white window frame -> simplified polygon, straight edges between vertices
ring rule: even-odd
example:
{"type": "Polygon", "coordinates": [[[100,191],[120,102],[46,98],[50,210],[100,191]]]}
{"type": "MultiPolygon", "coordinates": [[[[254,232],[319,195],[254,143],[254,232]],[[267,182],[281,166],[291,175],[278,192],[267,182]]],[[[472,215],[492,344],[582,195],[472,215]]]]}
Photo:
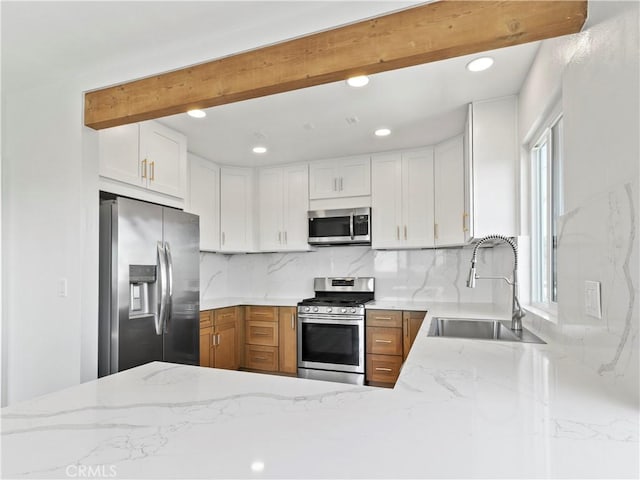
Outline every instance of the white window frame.
{"type": "Polygon", "coordinates": [[[530,163],[530,190],[531,248],[531,293],[531,306],[540,311],[546,313],[545,317],[555,321],[557,317],[557,290],[555,299],[553,299],[554,277],[555,273],[555,285],[557,285],[557,249],[554,256],[553,243],[554,239],[553,230],[553,209],[558,201],[558,218],[562,213],[563,209],[562,178],[562,152],[555,152],[558,142],[562,145],[563,138],[554,139],[554,129],[563,119],[562,112],[558,112],[559,109],[554,109],[555,113],[544,125],[541,132],[530,145],[529,151],[530,163]],[[542,294],[540,286],[541,282],[540,275],[542,270],[539,266],[542,261],[540,257],[541,247],[538,241],[541,227],[539,220],[541,215],[539,197],[539,180],[538,153],[545,144],[547,149],[546,164],[546,206],[544,216],[546,232],[546,247],[547,254],[545,258],[547,294],[542,294]],[[554,175],[553,164],[559,161],[560,172],[557,172],[559,185],[557,198],[554,198],[554,175]],[[556,261],[556,268],[554,269],[554,257],[556,261]]]}

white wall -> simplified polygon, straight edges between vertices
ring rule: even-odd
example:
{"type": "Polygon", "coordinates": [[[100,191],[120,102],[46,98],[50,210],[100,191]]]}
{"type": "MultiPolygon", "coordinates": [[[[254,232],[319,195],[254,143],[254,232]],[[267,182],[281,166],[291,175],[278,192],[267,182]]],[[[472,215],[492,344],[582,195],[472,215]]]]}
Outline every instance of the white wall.
{"type": "MultiPolygon", "coordinates": [[[[565,131],[564,174],[565,213],[560,220],[558,260],[558,326],[534,317],[534,326],[564,346],[570,355],[609,380],[611,384],[626,391],[634,403],[639,403],[638,340],[639,326],[638,301],[639,203],[640,159],[639,134],[640,130],[639,7],[637,2],[621,2],[605,12],[602,5],[595,5],[593,14],[600,18],[581,34],[547,42],[540,50],[520,95],[520,140],[523,145],[531,139],[531,135],[547,115],[555,97],[561,92],[565,131]],[[599,320],[586,315],[584,309],[584,280],[600,281],[602,286],[603,319],[599,320]]],[[[523,165],[527,165],[528,157],[524,157],[523,165]]]]}

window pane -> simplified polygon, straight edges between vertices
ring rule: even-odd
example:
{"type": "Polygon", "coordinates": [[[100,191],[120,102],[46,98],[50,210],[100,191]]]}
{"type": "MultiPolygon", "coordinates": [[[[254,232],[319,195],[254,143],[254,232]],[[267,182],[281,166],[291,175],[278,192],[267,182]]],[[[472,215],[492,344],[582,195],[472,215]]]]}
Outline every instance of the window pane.
{"type": "Polygon", "coordinates": [[[557,247],[558,225],[558,218],[563,212],[562,183],[562,163],[563,141],[563,120],[561,117],[556,124],[552,127],[552,134],[553,144],[551,160],[552,186],[551,199],[552,203],[551,210],[552,247],[551,258],[551,295],[550,300],[557,303],[557,247]]]}
{"type": "Polygon", "coordinates": [[[539,213],[539,234],[538,238],[539,248],[539,287],[540,301],[546,301],[549,297],[549,287],[548,283],[549,273],[549,254],[548,241],[550,233],[548,223],[549,199],[549,187],[548,182],[549,172],[548,167],[549,155],[548,141],[546,140],[540,145],[539,152],[539,213]]]}

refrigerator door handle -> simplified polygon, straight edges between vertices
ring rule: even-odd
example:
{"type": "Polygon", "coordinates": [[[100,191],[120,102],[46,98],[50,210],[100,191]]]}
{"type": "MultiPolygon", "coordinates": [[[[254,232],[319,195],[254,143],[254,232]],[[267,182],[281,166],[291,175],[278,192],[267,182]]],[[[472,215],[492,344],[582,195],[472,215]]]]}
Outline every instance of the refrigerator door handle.
{"type": "Polygon", "coordinates": [[[167,333],[169,329],[169,321],[171,318],[172,307],[173,297],[173,265],[170,247],[169,243],[165,242],[164,246],[165,254],[165,259],[167,267],[167,278],[168,282],[167,284],[166,309],[165,315],[163,323],[163,329],[164,333],[167,333]]]}
{"type": "Polygon", "coordinates": [[[163,331],[164,316],[166,315],[167,274],[165,252],[162,242],[157,242],[157,246],[158,280],[157,305],[157,312],[155,316],[155,327],[156,335],[162,335],[163,331]]]}

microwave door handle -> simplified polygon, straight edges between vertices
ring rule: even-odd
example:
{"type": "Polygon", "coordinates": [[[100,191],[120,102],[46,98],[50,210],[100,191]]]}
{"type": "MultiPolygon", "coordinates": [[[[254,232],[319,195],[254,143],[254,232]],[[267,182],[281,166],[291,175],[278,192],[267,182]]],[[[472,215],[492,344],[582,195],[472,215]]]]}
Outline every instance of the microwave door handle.
{"type": "Polygon", "coordinates": [[[353,241],[354,239],[354,216],[352,212],[350,215],[350,223],[349,221],[350,227],[350,236],[353,241]]]}

